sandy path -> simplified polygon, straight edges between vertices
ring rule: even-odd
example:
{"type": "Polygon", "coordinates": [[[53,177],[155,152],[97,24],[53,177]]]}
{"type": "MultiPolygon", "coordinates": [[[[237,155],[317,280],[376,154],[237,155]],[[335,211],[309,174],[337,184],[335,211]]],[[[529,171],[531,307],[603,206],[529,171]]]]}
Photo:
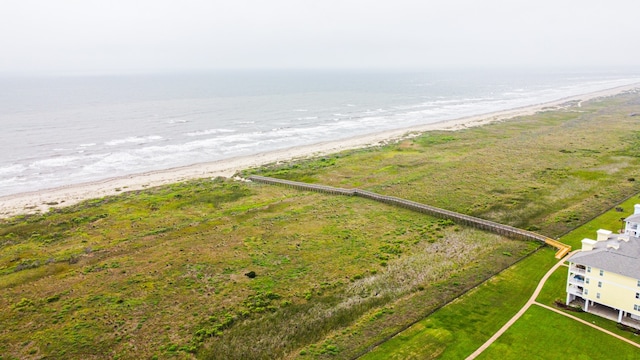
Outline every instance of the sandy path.
{"type": "Polygon", "coordinates": [[[131,191],[193,179],[221,176],[230,177],[241,170],[271,163],[338,152],[345,150],[382,144],[427,131],[440,130],[457,130],[469,127],[479,126],[520,116],[530,115],[546,109],[562,108],[568,101],[586,101],[594,98],[611,96],[626,91],[638,88],[640,84],[633,84],[600,91],[561,99],[551,102],[447,121],[365,135],[342,140],[325,142],[241,157],[183,167],[126,176],[79,184],[0,197],[0,218],[5,218],[20,214],[44,212],[51,208],[71,205],[88,199],[117,194],[122,191],[131,191]]]}
{"type": "Polygon", "coordinates": [[[473,353],[466,358],[466,360],[474,359],[478,356],[494,342],[507,330],[529,309],[531,305],[535,303],[535,300],[538,296],[547,280],[558,268],[564,264],[565,260],[579,250],[572,252],[566,257],[557,262],[543,277],[539,282],[534,292],[524,306],[502,327],[488,340],[473,353]]]}
{"type": "Polygon", "coordinates": [[[544,308],[550,310],[567,317],[598,330],[616,338],[620,340],[628,343],[640,349],[640,344],[639,344],[621,336],[610,331],[593,324],[589,322],[574,316],[566,313],[557,309],[537,302],[534,304],[544,308]]]}
{"type": "Polygon", "coordinates": [[[598,326],[554,308],[535,301],[547,280],[569,257],[580,250],[577,250],[572,252],[553,266],[544,276],[540,281],[533,294],[524,306],[500,329],[487,341],[473,353],[466,358],[466,360],[474,359],[478,356],[492,344],[507,330],[534,304],[555,312],[589,326],[630,344],[636,347],[640,348],[640,344],[639,344],[598,326]]]}

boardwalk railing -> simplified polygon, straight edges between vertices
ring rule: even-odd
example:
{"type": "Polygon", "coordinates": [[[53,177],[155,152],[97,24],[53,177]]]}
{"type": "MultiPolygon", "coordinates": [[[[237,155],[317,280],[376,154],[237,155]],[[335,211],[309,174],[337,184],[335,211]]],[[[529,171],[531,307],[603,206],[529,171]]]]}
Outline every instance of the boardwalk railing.
{"type": "Polygon", "coordinates": [[[443,209],[391,196],[387,196],[364,190],[358,189],[349,189],[339,188],[323,185],[311,184],[293,181],[253,175],[248,179],[255,182],[268,184],[279,185],[300,190],[312,191],[336,195],[357,196],[423,213],[435,217],[449,219],[458,223],[512,238],[538,241],[557,248],[556,258],[561,258],[569,252],[571,247],[539,234],[510,226],[479,218],[443,209]]]}

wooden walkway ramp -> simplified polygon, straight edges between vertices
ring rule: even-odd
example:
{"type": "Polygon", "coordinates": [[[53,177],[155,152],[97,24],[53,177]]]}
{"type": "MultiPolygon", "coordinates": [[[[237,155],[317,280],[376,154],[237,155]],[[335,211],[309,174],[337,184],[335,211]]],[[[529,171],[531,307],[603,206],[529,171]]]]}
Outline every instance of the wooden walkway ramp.
{"type": "Polygon", "coordinates": [[[388,204],[405,208],[439,218],[449,219],[458,223],[512,238],[538,241],[557,248],[556,258],[561,259],[571,250],[570,246],[536,233],[487,220],[451,211],[391,196],[387,196],[364,190],[358,189],[350,189],[338,188],[329,186],[305,183],[262,176],[252,175],[248,179],[252,181],[266,184],[279,185],[300,190],[313,191],[336,195],[357,196],[388,204]]]}
{"type": "Polygon", "coordinates": [[[555,255],[556,259],[561,259],[571,251],[571,246],[549,238],[546,238],[545,241],[546,244],[556,248],[558,250],[555,255]]]}

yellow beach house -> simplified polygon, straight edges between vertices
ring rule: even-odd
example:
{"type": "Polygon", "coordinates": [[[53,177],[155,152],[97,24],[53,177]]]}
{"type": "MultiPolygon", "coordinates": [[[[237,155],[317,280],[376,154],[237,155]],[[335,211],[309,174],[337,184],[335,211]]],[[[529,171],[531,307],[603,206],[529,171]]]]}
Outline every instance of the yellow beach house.
{"type": "Polygon", "coordinates": [[[620,234],[615,234],[608,230],[598,229],[596,240],[586,238],[582,240],[582,249],[569,258],[569,267],[567,283],[567,304],[579,304],[584,311],[607,317],[635,327],[640,325],[640,310],[640,204],[635,204],[634,209],[634,214],[625,219],[625,229],[620,234]]]}

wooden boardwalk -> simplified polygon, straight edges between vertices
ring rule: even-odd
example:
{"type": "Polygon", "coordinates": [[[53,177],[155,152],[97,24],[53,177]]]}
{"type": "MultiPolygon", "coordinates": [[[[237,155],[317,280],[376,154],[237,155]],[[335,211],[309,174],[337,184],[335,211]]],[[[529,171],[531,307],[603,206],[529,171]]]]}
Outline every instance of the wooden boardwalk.
{"type": "Polygon", "coordinates": [[[358,189],[349,189],[339,188],[323,185],[311,184],[262,176],[252,175],[248,179],[252,181],[266,184],[279,185],[300,190],[312,191],[336,195],[357,196],[423,213],[435,217],[449,219],[457,223],[494,233],[511,238],[538,241],[559,249],[555,257],[559,259],[563,257],[571,250],[570,246],[536,233],[487,220],[451,211],[391,196],[387,196],[364,190],[358,189]]]}

